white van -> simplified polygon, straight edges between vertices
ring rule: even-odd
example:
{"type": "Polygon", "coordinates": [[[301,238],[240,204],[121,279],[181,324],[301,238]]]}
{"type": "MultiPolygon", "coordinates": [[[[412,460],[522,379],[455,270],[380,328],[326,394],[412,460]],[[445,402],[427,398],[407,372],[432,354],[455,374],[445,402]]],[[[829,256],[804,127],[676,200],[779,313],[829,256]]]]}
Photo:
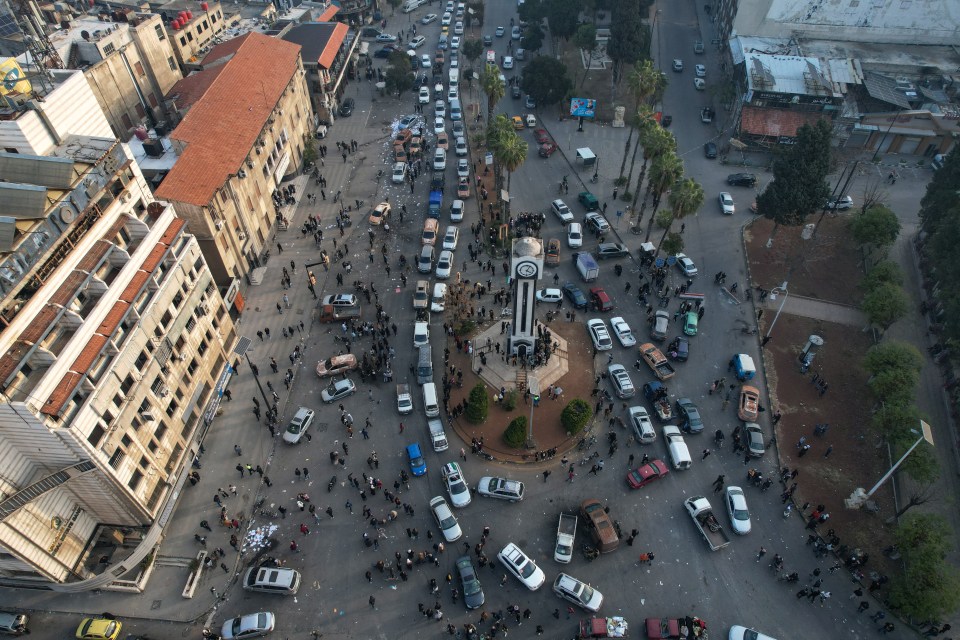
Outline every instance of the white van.
{"type": "Polygon", "coordinates": [[[422,385],[433,381],[432,354],[432,350],[430,344],[426,344],[419,347],[419,354],[417,370],[417,377],[418,383],[422,385]]]}
{"type": "Polygon", "coordinates": [[[439,408],[436,384],[432,382],[423,385],[424,410],[426,417],[430,418],[434,417],[438,417],[440,413],[439,408]]]}
{"type": "Polygon", "coordinates": [[[404,4],[402,9],[403,13],[410,13],[421,6],[426,3],[427,0],[407,0],[404,4]]]}
{"type": "Polygon", "coordinates": [[[434,284],[431,306],[430,308],[432,312],[441,312],[445,310],[445,299],[447,291],[447,285],[444,283],[438,283],[434,284]]]}
{"type": "Polygon", "coordinates": [[[459,69],[450,69],[448,73],[448,83],[450,88],[458,86],[459,80],[459,69]]]}
{"type": "Polygon", "coordinates": [[[663,430],[664,439],[667,445],[672,465],[675,470],[688,470],[692,465],[692,460],[687,446],[678,427],[674,425],[664,425],[663,430]]]}

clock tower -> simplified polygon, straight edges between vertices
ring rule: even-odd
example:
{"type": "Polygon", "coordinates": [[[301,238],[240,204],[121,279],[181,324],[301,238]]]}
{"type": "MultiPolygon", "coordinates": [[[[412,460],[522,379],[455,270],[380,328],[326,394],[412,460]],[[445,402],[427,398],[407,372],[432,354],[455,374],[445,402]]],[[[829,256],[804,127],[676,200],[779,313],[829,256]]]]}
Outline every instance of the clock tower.
{"type": "Polygon", "coordinates": [[[544,262],[543,243],[539,240],[530,236],[514,240],[511,255],[511,271],[513,283],[512,322],[506,350],[508,354],[515,355],[521,360],[533,355],[536,338],[535,305],[536,282],[541,278],[544,262]]]}

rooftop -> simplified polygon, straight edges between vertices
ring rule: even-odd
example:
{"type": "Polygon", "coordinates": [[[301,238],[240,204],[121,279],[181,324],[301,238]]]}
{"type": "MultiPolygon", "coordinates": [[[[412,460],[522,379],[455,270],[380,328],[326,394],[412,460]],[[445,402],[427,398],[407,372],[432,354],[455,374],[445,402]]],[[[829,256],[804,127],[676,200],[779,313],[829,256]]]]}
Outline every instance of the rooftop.
{"type": "Polygon", "coordinates": [[[193,106],[171,137],[184,143],[186,148],[155,194],[157,198],[184,202],[205,207],[230,176],[238,172],[269,117],[276,107],[286,87],[297,72],[300,49],[298,45],[252,33],[217,47],[211,53],[216,60],[222,57],[217,52],[223,46],[235,52],[201,98],[193,106]],[[263,73],[264,61],[270,61],[270,73],[263,73]]]}
{"type": "Polygon", "coordinates": [[[302,47],[301,56],[305,63],[317,63],[321,68],[329,69],[345,39],[349,29],[345,24],[337,22],[310,22],[295,26],[283,36],[284,40],[298,44],[302,47]]]}
{"type": "Polygon", "coordinates": [[[749,52],[743,54],[750,90],[785,94],[806,95],[822,95],[829,96],[835,94],[828,71],[821,67],[821,62],[817,58],[786,55],[773,55],[749,52]]]}

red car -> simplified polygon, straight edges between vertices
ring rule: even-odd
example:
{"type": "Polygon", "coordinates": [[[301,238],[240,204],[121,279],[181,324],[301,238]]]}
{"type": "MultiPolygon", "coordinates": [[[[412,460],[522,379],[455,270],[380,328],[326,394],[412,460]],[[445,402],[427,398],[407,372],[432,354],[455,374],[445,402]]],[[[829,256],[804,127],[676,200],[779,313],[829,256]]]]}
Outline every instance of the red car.
{"type": "Polygon", "coordinates": [[[597,311],[609,311],[613,309],[613,303],[603,288],[600,287],[590,288],[590,298],[591,306],[597,311]]]}
{"type": "Polygon", "coordinates": [[[542,145],[545,144],[553,142],[544,128],[539,128],[534,131],[534,135],[537,142],[542,145]]]}
{"type": "Polygon", "coordinates": [[[638,489],[669,474],[669,469],[665,463],[658,459],[652,461],[636,469],[629,472],[626,478],[627,482],[631,489],[638,489]]]}
{"type": "Polygon", "coordinates": [[[558,149],[557,145],[551,141],[540,145],[538,152],[538,155],[543,158],[547,158],[557,151],[558,149]]]}
{"type": "Polygon", "coordinates": [[[470,188],[469,179],[464,177],[460,177],[458,181],[457,195],[459,199],[463,199],[469,197],[470,193],[470,188]]]}
{"type": "Polygon", "coordinates": [[[665,618],[647,618],[645,624],[648,638],[652,640],[675,638],[681,638],[680,631],[681,626],[686,627],[693,634],[689,637],[698,637],[706,631],[706,624],[704,620],[695,616],[677,619],[665,618]]]}

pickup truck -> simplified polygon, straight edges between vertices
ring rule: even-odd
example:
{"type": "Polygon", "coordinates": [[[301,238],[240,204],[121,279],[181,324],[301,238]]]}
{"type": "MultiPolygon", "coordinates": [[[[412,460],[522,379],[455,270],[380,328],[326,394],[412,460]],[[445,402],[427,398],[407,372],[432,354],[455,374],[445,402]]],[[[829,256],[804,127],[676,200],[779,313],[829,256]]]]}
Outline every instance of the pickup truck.
{"type": "Polygon", "coordinates": [[[669,379],[675,375],[675,371],[661,351],[656,346],[651,343],[645,343],[640,346],[640,352],[644,360],[653,371],[657,378],[662,381],[669,379]]]}
{"type": "Polygon", "coordinates": [[[398,412],[402,415],[410,414],[413,410],[413,403],[408,384],[396,384],[397,408],[398,412]]]}
{"type": "Polygon", "coordinates": [[[659,640],[665,638],[697,638],[701,640],[707,640],[706,622],[695,616],[689,616],[680,618],[647,618],[645,622],[647,638],[659,640]]]}
{"type": "Polygon", "coordinates": [[[668,421],[672,419],[672,408],[667,391],[667,387],[658,381],[645,383],[643,390],[646,399],[652,404],[654,409],[661,421],[668,421]]]}
{"type": "Polygon", "coordinates": [[[448,444],[447,437],[444,431],[443,424],[440,419],[430,419],[428,422],[428,429],[431,436],[432,446],[435,452],[441,452],[447,450],[449,446],[448,444]]]}
{"type": "Polygon", "coordinates": [[[619,537],[614,524],[602,503],[596,499],[588,499],[581,502],[580,514],[587,522],[595,542],[598,546],[600,553],[608,553],[614,551],[619,545],[619,537]]]}
{"type": "Polygon", "coordinates": [[[628,622],[622,617],[617,616],[606,618],[589,618],[580,621],[579,628],[578,639],[600,638],[624,638],[628,637],[628,622]]]}
{"type": "Polygon", "coordinates": [[[695,496],[684,500],[684,506],[713,552],[730,544],[730,539],[712,511],[712,507],[707,499],[701,496],[695,496]]]}
{"type": "Polygon", "coordinates": [[[361,313],[361,308],[359,305],[347,306],[323,305],[319,308],[318,315],[318,321],[323,322],[336,322],[354,318],[360,317],[361,313]]]}
{"type": "Polygon", "coordinates": [[[577,516],[564,513],[560,513],[554,559],[558,562],[566,564],[570,562],[572,557],[578,519],[577,516]]]}

